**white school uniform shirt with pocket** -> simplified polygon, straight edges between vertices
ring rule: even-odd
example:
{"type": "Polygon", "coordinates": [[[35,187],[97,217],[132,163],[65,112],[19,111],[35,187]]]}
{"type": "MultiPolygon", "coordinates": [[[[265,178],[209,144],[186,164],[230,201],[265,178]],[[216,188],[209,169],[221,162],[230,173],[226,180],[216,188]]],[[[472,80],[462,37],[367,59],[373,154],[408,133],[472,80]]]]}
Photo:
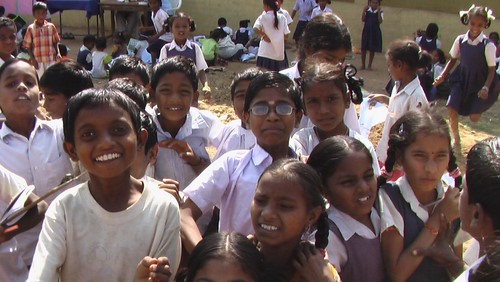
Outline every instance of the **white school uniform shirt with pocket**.
{"type": "Polygon", "coordinates": [[[254,24],[254,29],[258,29],[265,33],[270,40],[270,42],[266,42],[265,40],[261,40],[259,46],[258,56],[278,61],[284,60],[284,54],[285,50],[284,37],[285,35],[290,33],[285,16],[281,13],[277,13],[278,19],[278,28],[275,28],[274,23],[274,19],[275,19],[273,10],[267,12],[263,12],[257,19],[254,24]]]}
{"type": "Polygon", "coordinates": [[[246,129],[242,127],[242,121],[238,119],[230,122],[226,124],[223,128],[219,139],[220,143],[218,147],[213,159],[214,161],[220,157],[227,152],[234,150],[251,149],[256,143],[256,139],[254,134],[250,129],[246,129]]]}

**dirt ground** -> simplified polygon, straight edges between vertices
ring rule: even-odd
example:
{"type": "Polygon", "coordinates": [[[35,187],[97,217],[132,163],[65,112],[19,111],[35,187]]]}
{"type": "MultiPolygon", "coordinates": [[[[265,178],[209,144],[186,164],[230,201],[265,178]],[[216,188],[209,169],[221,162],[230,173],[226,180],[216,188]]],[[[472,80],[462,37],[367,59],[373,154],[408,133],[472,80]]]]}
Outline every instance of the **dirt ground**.
{"type": "MultiPolygon", "coordinates": [[[[212,97],[209,103],[200,102],[200,108],[207,109],[211,111],[215,114],[225,123],[236,118],[231,105],[229,89],[230,84],[236,73],[240,72],[249,67],[254,66],[254,62],[250,63],[230,62],[223,71],[208,71],[207,77],[212,90],[212,97]]],[[[470,148],[477,142],[490,136],[500,136],[500,103],[497,102],[489,111],[484,114],[480,122],[476,123],[471,123],[467,118],[461,117],[460,122],[460,128],[462,147],[462,156],[459,157],[460,166],[464,168],[464,157],[470,148]]],[[[384,88],[389,78],[386,61],[383,54],[376,54],[375,57],[372,70],[360,70],[356,76],[364,78],[364,87],[368,93],[385,93],[384,88]]],[[[64,32],[72,32],[77,34],[76,39],[70,40],[61,41],[70,48],[69,57],[75,59],[83,38],[84,30],[79,30],[65,29],[64,32]]],[[[373,128],[369,138],[375,146],[381,135],[382,126],[380,125],[373,128]]],[[[361,59],[359,54],[354,54],[353,58],[348,59],[345,63],[351,63],[359,68],[361,59]]],[[[291,61],[295,56],[295,47],[287,48],[288,56],[291,61]]],[[[443,116],[447,114],[445,106],[445,101],[440,101],[437,105],[442,110],[443,116]]],[[[96,87],[102,84],[106,81],[102,80],[95,80],[96,87]]]]}

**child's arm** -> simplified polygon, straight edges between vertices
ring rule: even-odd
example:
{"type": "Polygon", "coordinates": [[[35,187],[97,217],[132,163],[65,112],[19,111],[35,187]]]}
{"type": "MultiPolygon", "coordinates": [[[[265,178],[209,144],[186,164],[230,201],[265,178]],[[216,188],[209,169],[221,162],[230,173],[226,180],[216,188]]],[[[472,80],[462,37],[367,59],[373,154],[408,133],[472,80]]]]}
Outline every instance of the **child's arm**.
{"type": "Polygon", "coordinates": [[[457,59],[455,58],[451,58],[446,65],[444,69],[440,75],[436,78],[433,84],[435,86],[437,86],[444,82],[446,78],[451,70],[455,65],[457,61],[457,59]]]}
{"type": "Polygon", "coordinates": [[[184,247],[188,253],[191,253],[196,245],[202,240],[202,235],[195,221],[203,215],[202,211],[191,199],[187,198],[187,200],[182,204],[180,209],[181,219],[181,237],[184,247]]]}
{"type": "Polygon", "coordinates": [[[379,24],[383,22],[383,12],[380,7],[380,4],[378,8],[379,9],[378,16],[378,20],[379,24]]]}
{"type": "Polygon", "coordinates": [[[486,100],[488,97],[488,92],[494,77],[496,74],[495,70],[495,66],[491,66],[493,67],[488,67],[488,75],[484,85],[478,93],[478,97],[484,100],[486,100]]]}
{"type": "Polygon", "coordinates": [[[336,282],[341,281],[339,276],[336,270],[328,261],[324,259],[323,254],[313,245],[309,242],[301,242],[297,249],[297,255],[293,263],[294,268],[300,273],[301,281],[312,282],[320,281],[329,282],[336,282]]]}
{"type": "Polygon", "coordinates": [[[368,3],[363,9],[362,13],[362,17],[361,18],[362,22],[365,22],[366,18],[366,14],[369,8],[368,3]]]}
{"type": "Polygon", "coordinates": [[[27,31],[24,38],[23,42],[23,46],[29,54],[31,61],[36,70],[37,69],[39,68],[38,63],[34,55],[33,51],[33,47],[32,26],[30,26],[32,25],[28,26],[27,31]]]}
{"type": "Polygon", "coordinates": [[[196,174],[199,175],[210,163],[209,161],[202,158],[196,155],[192,149],[186,141],[173,139],[164,140],[159,143],[160,147],[171,149],[175,151],[186,163],[190,165],[196,174]]]}

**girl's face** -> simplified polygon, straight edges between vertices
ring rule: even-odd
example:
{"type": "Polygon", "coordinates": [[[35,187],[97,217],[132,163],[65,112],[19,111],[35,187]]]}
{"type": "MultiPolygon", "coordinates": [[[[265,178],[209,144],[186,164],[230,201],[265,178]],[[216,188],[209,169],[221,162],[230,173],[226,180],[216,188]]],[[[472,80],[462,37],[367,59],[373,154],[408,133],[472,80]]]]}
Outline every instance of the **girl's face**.
{"type": "Polygon", "coordinates": [[[372,163],[366,152],[352,152],[342,160],[338,165],[336,170],[328,177],[326,185],[327,185],[328,200],[334,207],[347,214],[359,221],[368,218],[375,201],[377,194],[377,186],[376,179],[373,172],[372,163]]]}
{"type": "Polygon", "coordinates": [[[243,120],[244,104],[245,100],[246,92],[251,81],[252,80],[242,80],[236,84],[233,99],[233,108],[235,112],[235,113],[240,120],[243,120]]]}
{"type": "Polygon", "coordinates": [[[441,180],[442,175],[446,172],[449,161],[450,141],[445,136],[434,134],[419,133],[416,137],[415,141],[408,146],[402,153],[398,153],[397,158],[398,162],[403,168],[409,183],[413,190],[418,189],[423,192],[428,191],[435,190],[441,180]]]}
{"type": "Polygon", "coordinates": [[[271,246],[277,246],[295,248],[307,226],[309,226],[317,220],[321,211],[320,207],[310,210],[307,205],[304,194],[304,188],[300,186],[297,181],[292,181],[266,172],[259,181],[251,208],[251,214],[252,222],[255,232],[255,236],[261,244],[271,246]]]}
{"type": "Polygon", "coordinates": [[[432,63],[434,64],[438,63],[440,59],[439,57],[439,53],[435,50],[431,52],[432,56],[432,63]]]}
{"type": "Polygon", "coordinates": [[[173,123],[183,122],[188,114],[190,107],[195,95],[192,84],[186,74],[181,72],[176,71],[176,72],[163,74],[156,87],[154,95],[156,99],[158,108],[161,116],[161,120],[173,123]]]}
{"type": "Polygon", "coordinates": [[[485,19],[481,16],[473,16],[469,19],[468,28],[469,26],[469,31],[468,33],[470,38],[473,39],[477,38],[482,32],[486,27],[486,23],[485,19]]]}
{"type": "Polygon", "coordinates": [[[110,178],[119,176],[130,170],[131,165],[135,159],[138,152],[138,142],[143,143],[147,135],[143,133],[138,137],[134,130],[133,124],[129,113],[114,103],[108,105],[104,105],[93,108],[83,108],[76,116],[74,127],[74,144],[67,142],[64,143],[65,150],[74,161],[80,161],[90,174],[103,178],[110,178]]]}
{"type": "Polygon", "coordinates": [[[344,95],[340,89],[336,86],[334,82],[326,81],[327,82],[312,83],[304,93],[304,101],[306,112],[312,123],[323,132],[332,134],[328,136],[333,136],[334,132],[344,125],[343,118],[345,110],[349,107],[349,100],[344,99],[344,95]]]}
{"type": "Polygon", "coordinates": [[[318,3],[321,9],[324,9],[327,3],[327,0],[319,0],[318,3]]]}
{"type": "Polygon", "coordinates": [[[39,91],[37,75],[33,66],[23,61],[18,61],[8,66],[0,76],[0,107],[8,120],[9,116],[20,115],[34,116],[39,104],[39,91]]]}
{"type": "Polygon", "coordinates": [[[148,3],[148,4],[152,11],[158,11],[161,5],[159,0],[149,0],[148,3]]]}
{"type": "Polygon", "coordinates": [[[289,95],[284,93],[282,89],[275,87],[268,87],[260,90],[250,103],[249,112],[243,112],[244,120],[254,134],[258,144],[266,150],[279,146],[288,146],[290,136],[294,128],[297,127],[302,115],[302,111],[297,111],[294,103],[289,95]],[[260,111],[267,109],[267,113],[264,114],[260,111]]]}
{"type": "Polygon", "coordinates": [[[370,3],[370,7],[374,10],[378,9],[379,5],[380,4],[378,0],[371,0],[370,3]]]}
{"type": "Polygon", "coordinates": [[[180,42],[186,41],[190,33],[190,22],[188,18],[182,17],[184,18],[178,18],[174,19],[171,30],[173,34],[176,41],[182,41],[180,42]]]}
{"type": "Polygon", "coordinates": [[[215,259],[215,258],[207,261],[202,268],[197,271],[195,276],[192,282],[206,282],[210,281],[219,282],[255,282],[248,274],[246,274],[240,264],[235,261],[231,259],[215,259]]]}
{"type": "Polygon", "coordinates": [[[394,61],[390,58],[387,58],[388,71],[391,77],[394,81],[400,81],[404,75],[403,64],[401,61],[394,61]]]}

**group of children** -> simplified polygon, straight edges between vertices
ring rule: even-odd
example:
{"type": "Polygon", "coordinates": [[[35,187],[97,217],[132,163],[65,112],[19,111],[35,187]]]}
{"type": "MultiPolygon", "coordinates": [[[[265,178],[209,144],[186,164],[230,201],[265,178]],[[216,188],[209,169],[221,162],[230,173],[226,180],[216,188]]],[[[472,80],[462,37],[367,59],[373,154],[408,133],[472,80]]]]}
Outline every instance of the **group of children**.
{"type": "MultiPolygon", "coordinates": [[[[87,179],[76,186],[37,204],[20,220],[0,227],[0,246],[17,246],[0,250],[0,254],[13,263],[0,264],[2,280],[37,281],[133,281],[211,281],[223,278],[231,281],[449,281],[459,276],[465,267],[461,259],[461,242],[451,244],[457,231],[456,220],[460,217],[462,228],[480,242],[482,255],[457,281],[478,281],[498,278],[499,182],[499,138],[493,138],[477,143],[467,156],[466,186],[460,197],[462,177],[458,169],[449,128],[445,119],[430,108],[416,73],[423,54],[415,41],[399,40],[391,44],[386,55],[390,74],[395,83],[391,95],[373,95],[368,99],[388,104],[389,112],[378,149],[360,135],[353,102],[357,100],[352,82],[346,78],[345,67],[341,64],[352,49],[350,34],[342,19],[332,13],[321,13],[308,22],[298,38],[300,62],[281,73],[253,68],[236,75],[231,86],[231,98],[238,120],[223,126],[212,113],[192,106],[198,98],[199,80],[205,86],[201,49],[187,38],[194,22],[181,12],[169,18],[174,40],[161,48],[158,61],[150,75],[143,61],[127,56],[117,58],[109,70],[110,83],[95,90],[89,73],[76,63],[65,61],[49,66],[39,80],[33,65],[7,57],[0,69],[0,104],[5,120],[0,129],[0,181],[10,189],[0,188],[2,210],[19,189],[34,184],[34,195],[43,196],[70,176],[87,179]],[[181,261],[181,242],[189,261],[177,274],[181,261]],[[210,222],[219,215],[218,233],[211,235],[210,222]],[[446,173],[455,179],[448,185],[441,180],[446,173]],[[46,96],[42,111],[39,107],[40,92],[46,96]],[[212,160],[206,147],[218,148],[212,160]],[[59,83],[62,75],[67,83],[59,83]]],[[[487,107],[481,99],[495,101],[498,94],[494,87],[489,58],[484,59],[485,76],[474,84],[487,84],[473,97],[467,96],[468,60],[479,58],[462,51],[472,49],[460,35],[455,56],[461,55],[460,81],[452,85],[452,101],[471,98],[483,112],[487,107]]],[[[265,12],[256,22],[254,31],[264,38],[287,30],[286,19],[275,2],[263,0],[265,12]]],[[[482,41],[482,29],[488,26],[488,13],[483,6],[467,11],[468,39],[482,41]]],[[[282,62],[258,59],[262,64],[275,65],[282,62]]],[[[446,76],[451,68],[448,63],[441,76],[446,76]]],[[[37,200],[33,194],[27,203],[37,200]]]]}

